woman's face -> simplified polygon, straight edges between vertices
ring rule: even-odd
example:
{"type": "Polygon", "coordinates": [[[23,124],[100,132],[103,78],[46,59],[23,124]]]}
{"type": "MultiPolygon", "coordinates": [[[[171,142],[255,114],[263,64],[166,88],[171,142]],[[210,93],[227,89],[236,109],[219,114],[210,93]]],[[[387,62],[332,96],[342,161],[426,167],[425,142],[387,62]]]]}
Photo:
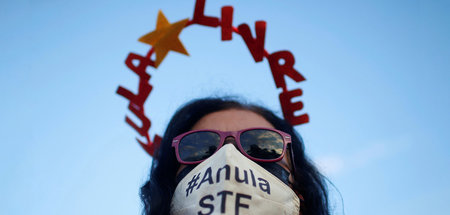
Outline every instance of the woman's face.
{"type": "MultiPolygon", "coordinates": [[[[259,115],[253,112],[248,110],[234,109],[229,109],[211,113],[206,115],[197,122],[192,128],[192,130],[207,129],[211,129],[223,131],[236,131],[249,128],[257,127],[270,128],[274,129],[273,125],[269,123],[266,119],[259,115]]],[[[277,163],[291,173],[288,153],[286,153],[283,159],[278,162],[277,163]]],[[[225,143],[235,143],[231,136],[230,138],[225,139],[225,143]]],[[[185,165],[181,165],[178,171],[179,173],[185,166],[185,165]]]]}

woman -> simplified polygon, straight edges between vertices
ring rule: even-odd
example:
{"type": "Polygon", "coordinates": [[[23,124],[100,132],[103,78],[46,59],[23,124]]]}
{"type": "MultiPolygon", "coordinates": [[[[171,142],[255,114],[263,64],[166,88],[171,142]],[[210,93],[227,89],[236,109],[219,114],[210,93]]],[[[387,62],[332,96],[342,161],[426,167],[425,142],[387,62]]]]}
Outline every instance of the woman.
{"type": "MultiPolygon", "coordinates": [[[[141,188],[141,198],[144,204],[144,214],[148,215],[161,214],[169,214],[171,210],[171,204],[177,185],[188,172],[197,166],[180,164],[172,143],[174,138],[179,135],[196,129],[211,129],[223,131],[235,131],[252,127],[263,127],[291,134],[291,139],[281,160],[270,163],[258,163],[271,173],[278,170],[270,167],[282,167],[289,172],[289,182],[285,182],[298,196],[301,200],[301,204],[299,214],[306,215],[322,215],[329,214],[327,191],[324,177],[318,171],[305,155],[303,143],[300,137],[289,123],[278,117],[270,111],[262,107],[249,104],[243,104],[233,99],[221,98],[207,98],[192,101],[179,109],[172,118],[166,130],[159,150],[152,163],[150,178],[141,188]]],[[[235,140],[232,144],[237,145],[235,140]]]]}

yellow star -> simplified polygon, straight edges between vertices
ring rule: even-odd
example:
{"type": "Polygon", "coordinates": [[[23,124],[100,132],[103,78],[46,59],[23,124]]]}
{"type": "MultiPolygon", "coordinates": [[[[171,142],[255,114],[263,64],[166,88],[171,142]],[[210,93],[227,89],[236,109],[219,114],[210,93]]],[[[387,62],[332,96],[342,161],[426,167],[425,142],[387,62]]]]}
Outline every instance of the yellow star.
{"type": "Polygon", "coordinates": [[[157,22],[155,30],[145,35],[138,39],[138,41],[148,44],[152,45],[156,54],[155,67],[158,67],[167,54],[170,50],[178,52],[182,54],[189,55],[181,42],[178,37],[182,30],[185,26],[189,19],[185,19],[172,24],[171,25],[160,9],[158,15],[157,22]]]}

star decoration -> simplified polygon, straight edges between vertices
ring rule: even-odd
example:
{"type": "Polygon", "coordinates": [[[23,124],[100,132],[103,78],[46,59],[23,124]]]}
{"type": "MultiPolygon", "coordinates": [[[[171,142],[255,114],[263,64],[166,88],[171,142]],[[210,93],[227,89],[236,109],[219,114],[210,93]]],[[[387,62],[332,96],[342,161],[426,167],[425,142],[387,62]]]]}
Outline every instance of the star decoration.
{"type": "Polygon", "coordinates": [[[189,19],[185,19],[171,24],[169,22],[162,12],[161,9],[158,14],[156,28],[155,30],[145,35],[138,39],[138,41],[151,45],[152,45],[156,54],[155,67],[158,67],[169,51],[174,51],[190,56],[186,50],[181,42],[178,37],[182,30],[185,26],[189,19]]]}

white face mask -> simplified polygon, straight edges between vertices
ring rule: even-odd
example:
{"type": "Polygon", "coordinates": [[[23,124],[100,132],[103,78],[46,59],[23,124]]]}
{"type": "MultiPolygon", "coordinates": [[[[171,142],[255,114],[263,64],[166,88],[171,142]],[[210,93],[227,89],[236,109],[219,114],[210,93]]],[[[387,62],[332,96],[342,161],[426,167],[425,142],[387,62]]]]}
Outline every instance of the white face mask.
{"type": "Polygon", "coordinates": [[[171,214],[176,215],[196,214],[200,215],[221,214],[257,214],[298,215],[300,210],[300,202],[298,197],[291,188],[269,172],[256,163],[250,160],[243,155],[231,144],[225,144],[222,148],[206,160],[198,165],[183,178],[177,186],[171,202],[171,214]]]}

